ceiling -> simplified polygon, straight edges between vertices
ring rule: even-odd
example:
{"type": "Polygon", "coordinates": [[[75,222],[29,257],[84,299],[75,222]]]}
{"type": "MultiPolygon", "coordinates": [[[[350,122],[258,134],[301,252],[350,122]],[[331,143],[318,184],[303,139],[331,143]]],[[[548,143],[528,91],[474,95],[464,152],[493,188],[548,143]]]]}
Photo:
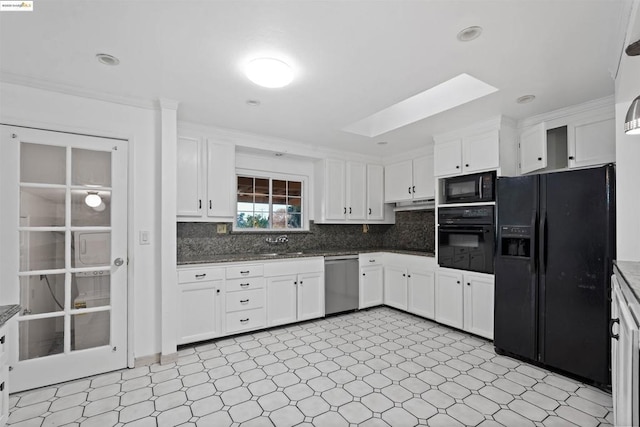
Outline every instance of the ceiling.
{"type": "Polygon", "coordinates": [[[195,1],[107,1],[95,0],[73,1],[35,1],[33,12],[3,12],[0,16],[0,78],[6,81],[22,81],[146,100],[162,97],[179,101],[178,119],[358,153],[386,156],[432,144],[432,136],[501,114],[518,119],[610,95],[615,91],[611,71],[616,67],[621,47],[617,37],[626,0],[536,0],[486,1],[482,0],[276,1],[267,0],[195,1]],[[471,102],[372,138],[340,130],[349,125],[454,77],[464,72],[495,87],[498,91],[471,102]],[[265,89],[251,83],[241,71],[247,59],[270,52],[289,61],[297,73],[292,85],[278,89],[265,89]],[[484,28],[479,39],[459,43],[455,34],[473,24],[484,28]],[[108,53],[121,59],[118,67],[105,66],[96,60],[96,53],[108,53]],[[529,104],[516,104],[516,97],[533,93],[537,98],[529,104]],[[248,99],[260,100],[260,106],[248,106],[248,99]]]}

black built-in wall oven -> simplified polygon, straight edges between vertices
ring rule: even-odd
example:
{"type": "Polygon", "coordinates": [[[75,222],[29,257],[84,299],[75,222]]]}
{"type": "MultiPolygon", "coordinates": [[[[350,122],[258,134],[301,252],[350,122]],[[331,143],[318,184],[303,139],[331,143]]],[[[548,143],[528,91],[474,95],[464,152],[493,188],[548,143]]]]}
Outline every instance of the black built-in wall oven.
{"type": "Polygon", "coordinates": [[[494,243],[495,239],[494,230],[494,205],[480,205],[474,206],[440,207],[438,211],[438,264],[443,267],[493,274],[494,271],[494,243]]]}

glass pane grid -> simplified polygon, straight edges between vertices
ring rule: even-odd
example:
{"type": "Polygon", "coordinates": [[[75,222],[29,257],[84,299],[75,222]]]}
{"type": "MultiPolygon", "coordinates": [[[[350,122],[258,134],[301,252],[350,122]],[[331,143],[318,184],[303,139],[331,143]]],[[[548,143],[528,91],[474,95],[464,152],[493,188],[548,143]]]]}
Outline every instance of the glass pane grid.
{"type": "Polygon", "coordinates": [[[254,228],[265,229],[302,229],[302,182],[284,180],[237,176],[237,206],[236,229],[250,229],[254,228]]]}
{"type": "Polygon", "coordinates": [[[110,289],[111,193],[111,152],[25,143],[21,148],[21,194],[20,217],[20,268],[19,277],[21,312],[19,318],[19,360],[26,360],[94,347],[108,345],[110,341],[111,295],[110,289]],[[99,203],[90,204],[89,195],[99,196],[99,203]]]}

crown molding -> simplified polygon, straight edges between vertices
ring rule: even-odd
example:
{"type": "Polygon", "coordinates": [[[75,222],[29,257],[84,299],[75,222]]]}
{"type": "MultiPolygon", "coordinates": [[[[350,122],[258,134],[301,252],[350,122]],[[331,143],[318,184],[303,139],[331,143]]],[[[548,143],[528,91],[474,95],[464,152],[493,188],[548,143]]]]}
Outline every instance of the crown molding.
{"type": "Polygon", "coordinates": [[[517,128],[520,129],[535,125],[540,123],[564,118],[584,113],[593,112],[597,110],[611,109],[611,111],[614,111],[615,105],[614,95],[610,95],[605,97],[589,101],[579,104],[562,108],[548,112],[522,119],[517,122],[517,128]]]}
{"type": "Polygon", "coordinates": [[[46,80],[4,71],[0,71],[0,82],[40,89],[70,95],[124,105],[134,107],[154,110],[158,110],[158,102],[155,100],[140,98],[121,96],[93,90],[78,87],[63,83],[46,80]]]}

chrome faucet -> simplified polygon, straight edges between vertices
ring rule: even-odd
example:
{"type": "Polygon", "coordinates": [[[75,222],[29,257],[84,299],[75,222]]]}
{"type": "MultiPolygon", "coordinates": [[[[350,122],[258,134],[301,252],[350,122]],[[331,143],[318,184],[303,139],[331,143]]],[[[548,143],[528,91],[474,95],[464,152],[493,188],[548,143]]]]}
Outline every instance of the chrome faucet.
{"type": "Polygon", "coordinates": [[[266,242],[272,244],[276,244],[287,243],[289,240],[287,235],[281,235],[275,238],[274,238],[270,236],[265,239],[266,242]]]}

